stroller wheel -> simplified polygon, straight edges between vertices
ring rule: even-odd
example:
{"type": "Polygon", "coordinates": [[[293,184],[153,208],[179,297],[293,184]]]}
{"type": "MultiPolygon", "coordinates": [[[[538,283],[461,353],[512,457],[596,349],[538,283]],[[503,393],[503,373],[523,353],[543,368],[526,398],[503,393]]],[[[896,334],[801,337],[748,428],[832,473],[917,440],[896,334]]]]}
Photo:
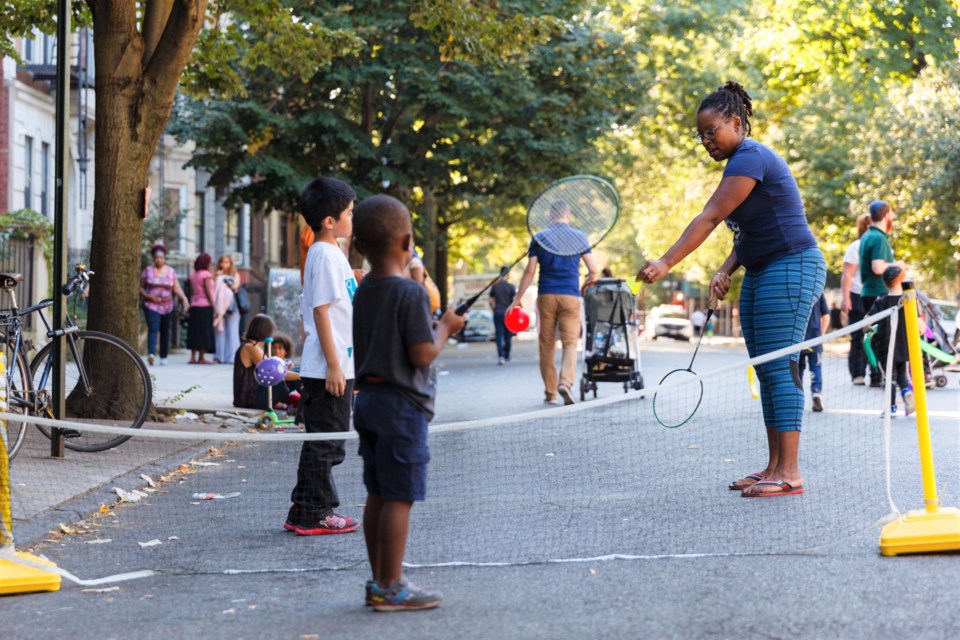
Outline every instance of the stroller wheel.
{"type": "Polygon", "coordinates": [[[585,379],[581,378],[580,387],[580,400],[582,403],[585,399],[586,393],[585,387],[586,383],[585,379]]]}
{"type": "Polygon", "coordinates": [[[947,386],[948,380],[946,376],[942,375],[937,375],[935,379],[935,383],[937,388],[942,388],[947,386]]]}

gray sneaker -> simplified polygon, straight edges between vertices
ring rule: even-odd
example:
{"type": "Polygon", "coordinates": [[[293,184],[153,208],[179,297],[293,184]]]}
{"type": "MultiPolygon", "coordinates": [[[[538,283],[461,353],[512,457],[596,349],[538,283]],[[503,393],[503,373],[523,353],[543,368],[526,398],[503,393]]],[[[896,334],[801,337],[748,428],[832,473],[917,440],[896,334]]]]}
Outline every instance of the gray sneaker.
{"type": "Polygon", "coordinates": [[[905,415],[913,414],[915,411],[915,401],[914,394],[912,390],[907,390],[902,394],[905,406],[905,415]]]}
{"type": "Polygon", "coordinates": [[[566,385],[559,385],[558,390],[559,395],[561,396],[565,405],[570,405],[575,404],[575,400],[571,391],[566,385]]]}
{"type": "Polygon", "coordinates": [[[442,601],[442,596],[439,592],[418,588],[405,578],[401,578],[395,584],[384,590],[375,583],[371,584],[371,605],[373,610],[383,612],[430,609],[438,606],[442,601]]]}
{"type": "Polygon", "coordinates": [[[812,411],[817,412],[822,412],[823,410],[822,398],[820,393],[812,393],[812,411]]]}
{"type": "Polygon", "coordinates": [[[865,380],[864,376],[858,376],[853,378],[852,383],[853,385],[860,386],[864,386],[865,384],[865,380]]]}

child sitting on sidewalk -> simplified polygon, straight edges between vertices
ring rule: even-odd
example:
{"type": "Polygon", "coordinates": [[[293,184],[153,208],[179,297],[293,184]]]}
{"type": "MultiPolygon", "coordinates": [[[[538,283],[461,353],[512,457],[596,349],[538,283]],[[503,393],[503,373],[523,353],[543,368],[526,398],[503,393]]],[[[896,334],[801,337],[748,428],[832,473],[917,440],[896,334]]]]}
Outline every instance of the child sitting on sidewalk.
{"type": "MultiPolygon", "coordinates": [[[[898,327],[894,339],[893,372],[887,372],[888,376],[892,374],[891,389],[891,403],[890,415],[893,419],[897,416],[896,389],[899,385],[904,402],[906,415],[913,413],[915,408],[913,389],[907,374],[908,352],[904,311],[902,307],[898,310],[898,327]]],[[[898,305],[902,296],[902,283],[906,276],[906,271],[899,266],[894,265],[886,268],[881,276],[888,290],[887,295],[878,298],[868,311],[867,315],[873,315],[898,305]]],[[[881,366],[886,366],[891,333],[890,329],[892,316],[878,323],[876,334],[873,339],[873,349],[881,366]]]]}
{"type": "MultiPolygon", "coordinates": [[[[251,321],[247,328],[244,341],[236,352],[233,364],[234,369],[233,384],[233,404],[237,407],[261,409],[265,410],[269,409],[267,388],[260,386],[255,377],[256,366],[266,357],[264,340],[274,334],[276,326],[272,318],[265,314],[258,314],[251,321]]],[[[292,390],[288,384],[299,380],[299,374],[291,370],[285,374],[284,380],[274,385],[272,393],[274,402],[285,402],[292,390]]]]}
{"type": "Polygon", "coordinates": [[[412,502],[425,499],[427,467],[430,458],[426,427],[434,412],[436,372],[431,365],[448,338],[464,327],[464,318],[450,309],[443,315],[434,331],[428,293],[422,285],[402,276],[412,254],[412,229],[409,211],[398,199],[378,194],[356,206],[354,229],[356,245],[369,261],[372,268],[360,284],[354,300],[354,340],[359,392],[356,399],[354,422],[360,441],[364,482],[368,492],[362,525],[373,579],[367,582],[367,603],[377,611],[417,610],[436,607],[442,600],[440,593],[418,588],[403,578],[402,567],[412,502]]]}

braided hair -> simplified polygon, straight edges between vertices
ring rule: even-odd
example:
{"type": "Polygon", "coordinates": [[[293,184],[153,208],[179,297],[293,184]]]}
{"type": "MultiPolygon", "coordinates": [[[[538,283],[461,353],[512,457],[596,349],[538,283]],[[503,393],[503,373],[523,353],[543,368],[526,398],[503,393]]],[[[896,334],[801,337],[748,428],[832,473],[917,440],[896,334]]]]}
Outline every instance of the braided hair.
{"type": "Polygon", "coordinates": [[[729,79],[725,84],[709,95],[700,103],[697,113],[709,110],[715,111],[726,119],[736,116],[740,118],[744,127],[745,133],[748,137],[751,132],[751,126],[748,117],[753,115],[752,100],[742,85],[735,81],[729,79]]]}

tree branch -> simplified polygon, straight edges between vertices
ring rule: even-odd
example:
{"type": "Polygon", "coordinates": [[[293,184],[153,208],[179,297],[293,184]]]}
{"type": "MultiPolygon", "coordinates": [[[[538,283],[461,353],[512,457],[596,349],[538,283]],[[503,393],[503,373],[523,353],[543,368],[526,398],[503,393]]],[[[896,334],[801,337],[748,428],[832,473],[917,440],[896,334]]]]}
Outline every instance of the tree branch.
{"type": "MultiPolygon", "coordinates": [[[[144,87],[141,116],[141,122],[137,123],[138,129],[143,126],[142,114],[154,112],[158,110],[166,114],[160,121],[161,131],[171,108],[174,95],[184,69],[192,53],[205,17],[207,0],[173,0],[171,10],[159,41],[144,70],[144,87]]],[[[151,5],[157,0],[151,0],[151,5]]]]}
{"type": "Polygon", "coordinates": [[[143,67],[148,65],[159,42],[171,13],[173,0],[147,0],[144,7],[144,15],[142,31],[144,42],[143,67]]]}

